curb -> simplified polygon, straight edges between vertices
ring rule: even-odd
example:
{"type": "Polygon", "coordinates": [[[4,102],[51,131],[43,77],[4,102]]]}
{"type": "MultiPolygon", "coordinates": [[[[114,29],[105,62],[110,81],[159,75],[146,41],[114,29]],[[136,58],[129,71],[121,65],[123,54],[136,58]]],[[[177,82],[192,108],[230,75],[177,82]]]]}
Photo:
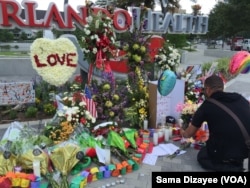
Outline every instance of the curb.
{"type": "Polygon", "coordinates": [[[39,125],[40,124],[44,124],[52,119],[43,119],[41,120],[29,121],[25,122],[13,121],[9,123],[4,124],[0,124],[0,130],[2,129],[6,129],[12,124],[10,123],[17,122],[18,122],[22,124],[22,125],[35,126],[39,125]]]}

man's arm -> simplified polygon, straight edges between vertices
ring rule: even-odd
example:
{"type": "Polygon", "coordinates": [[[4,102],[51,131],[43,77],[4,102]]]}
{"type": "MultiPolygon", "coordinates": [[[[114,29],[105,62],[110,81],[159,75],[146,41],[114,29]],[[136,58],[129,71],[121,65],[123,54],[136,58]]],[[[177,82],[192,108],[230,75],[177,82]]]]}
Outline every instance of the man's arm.
{"type": "Polygon", "coordinates": [[[189,138],[195,135],[195,134],[199,128],[196,127],[191,124],[184,130],[182,128],[180,131],[181,135],[185,138],[189,138]]]}

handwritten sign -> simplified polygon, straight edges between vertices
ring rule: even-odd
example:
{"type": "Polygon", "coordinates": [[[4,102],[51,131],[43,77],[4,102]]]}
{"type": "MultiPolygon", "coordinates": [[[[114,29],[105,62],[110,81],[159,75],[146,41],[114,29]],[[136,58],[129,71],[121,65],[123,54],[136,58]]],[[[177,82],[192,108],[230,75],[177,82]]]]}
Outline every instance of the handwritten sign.
{"type": "Polygon", "coordinates": [[[0,83],[0,105],[13,105],[27,103],[34,103],[35,101],[35,90],[34,90],[32,82],[12,82],[8,83],[0,83]]]}
{"type": "Polygon", "coordinates": [[[150,114],[149,119],[149,123],[150,127],[155,128],[157,128],[157,125],[164,122],[165,124],[165,120],[166,116],[172,116],[177,119],[179,118],[179,114],[176,110],[177,104],[182,103],[184,103],[184,90],[185,82],[182,80],[177,79],[174,89],[167,96],[163,96],[158,92],[157,85],[157,81],[155,81],[149,82],[149,97],[150,95],[149,102],[149,112],[150,114]]]}

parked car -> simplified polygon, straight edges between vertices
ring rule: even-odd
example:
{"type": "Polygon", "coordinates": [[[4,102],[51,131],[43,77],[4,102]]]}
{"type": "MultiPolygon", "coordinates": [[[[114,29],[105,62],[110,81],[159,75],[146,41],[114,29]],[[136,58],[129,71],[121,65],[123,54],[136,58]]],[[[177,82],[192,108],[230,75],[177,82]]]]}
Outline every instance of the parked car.
{"type": "Polygon", "coordinates": [[[244,50],[250,52],[250,39],[244,39],[242,43],[242,50],[244,50]]]}
{"type": "Polygon", "coordinates": [[[242,37],[234,37],[232,40],[232,42],[230,48],[232,50],[238,50],[238,51],[242,49],[242,43],[244,38],[242,37]]]}
{"type": "Polygon", "coordinates": [[[223,44],[223,40],[216,40],[216,45],[222,45],[223,44]]]}

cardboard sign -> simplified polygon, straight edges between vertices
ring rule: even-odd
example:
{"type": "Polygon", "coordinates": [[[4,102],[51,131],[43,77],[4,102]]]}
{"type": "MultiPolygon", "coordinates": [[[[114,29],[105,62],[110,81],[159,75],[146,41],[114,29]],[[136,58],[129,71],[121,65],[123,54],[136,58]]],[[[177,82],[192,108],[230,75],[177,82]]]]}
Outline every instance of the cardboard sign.
{"type": "Polygon", "coordinates": [[[177,104],[182,103],[184,103],[184,90],[185,82],[182,80],[177,79],[175,87],[169,95],[165,96],[160,95],[159,90],[158,92],[157,85],[158,81],[155,81],[149,82],[149,127],[153,128],[157,128],[157,124],[164,122],[165,124],[165,120],[166,116],[172,116],[177,119],[179,118],[179,114],[176,110],[177,104]]]}
{"type": "Polygon", "coordinates": [[[13,82],[9,83],[0,83],[0,105],[13,105],[25,103],[34,103],[35,101],[35,90],[34,90],[32,82],[13,82]]]}

